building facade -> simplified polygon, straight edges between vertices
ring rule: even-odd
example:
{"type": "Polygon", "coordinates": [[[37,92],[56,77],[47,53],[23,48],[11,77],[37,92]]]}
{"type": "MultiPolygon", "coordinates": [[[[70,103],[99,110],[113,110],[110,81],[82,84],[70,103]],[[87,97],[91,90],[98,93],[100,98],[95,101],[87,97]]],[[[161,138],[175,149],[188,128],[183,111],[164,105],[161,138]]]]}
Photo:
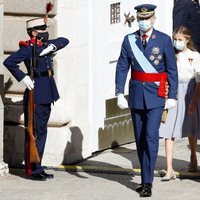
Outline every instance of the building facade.
{"type": "MultiPolygon", "coordinates": [[[[134,141],[129,110],[122,111],[117,108],[115,94],[115,69],[123,38],[127,34],[137,30],[137,23],[136,21],[125,24],[125,15],[135,16],[134,6],[148,1],[139,0],[123,0],[119,1],[115,0],[52,0],[54,7],[48,19],[50,36],[52,38],[59,36],[67,37],[70,41],[69,45],[54,56],[55,64],[54,68],[55,74],[55,78],[61,98],[52,107],[52,111],[48,127],[48,137],[44,155],[43,164],[49,166],[57,166],[60,164],[67,164],[76,162],[91,155],[93,152],[134,141]]],[[[24,161],[24,150],[23,146],[24,142],[24,125],[22,106],[22,95],[25,88],[13,78],[6,68],[2,67],[1,72],[4,76],[4,99],[5,111],[4,119],[5,123],[4,132],[4,160],[10,165],[21,165],[24,161]]],[[[19,41],[28,39],[26,32],[25,22],[29,19],[36,16],[44,16],[47,0],[35,0],[33,1],[25,0],[18,1],[12,0],[3,1],[4,13],[3,43],[4,59],[17,50],[19,41]]],[[[151,0],[147,3],[152,3],[158,6],[156,12],[157,20],[154,27],[171,35],[172,25],[172,2],[151,0]]],[[[21,68],[25,68],[22,63],[21,68]]]]}
{"type": "MultiPolygon", "coordinates": [[[[3,131],[4,125],[3,127],[4,121],[4,107],[2,99],[4,95],[3,88],[4,88],[3,73],[2,67],[0,67],[0,176],[4,176],[4,175],[8,174],[9,170],[8,168],[8,164],[4,162],[3,151],[4,153],[4,147],[3,143],[4,135],[3,137],[4,129],[3,131]]],[[[0,61],[2,64],[3,60],[3,0],[0,0],[0,61]]]]}

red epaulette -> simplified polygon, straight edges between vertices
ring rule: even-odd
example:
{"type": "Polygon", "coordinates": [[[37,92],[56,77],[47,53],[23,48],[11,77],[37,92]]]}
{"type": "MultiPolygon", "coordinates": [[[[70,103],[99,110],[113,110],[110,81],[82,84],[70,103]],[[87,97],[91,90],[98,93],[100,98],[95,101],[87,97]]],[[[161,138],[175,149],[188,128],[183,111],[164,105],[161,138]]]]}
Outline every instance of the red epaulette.
{"type": "Polygon", "coordinates": [[[30,46],[30,42],[28,41],[20,41],[19,43],[19,47],[26,46],[30,46]]]}
{"type": "MultiPolygon", "coordinates": [[[[20,41],[19,43],[19,47],[26,46],[31,46],[35,43],[35,39],[31,39],[27,41],[20,41]]],[[[39,40],[38,39],[37,44],[38,46],[42,46],[44,44],[39,40]]]]}

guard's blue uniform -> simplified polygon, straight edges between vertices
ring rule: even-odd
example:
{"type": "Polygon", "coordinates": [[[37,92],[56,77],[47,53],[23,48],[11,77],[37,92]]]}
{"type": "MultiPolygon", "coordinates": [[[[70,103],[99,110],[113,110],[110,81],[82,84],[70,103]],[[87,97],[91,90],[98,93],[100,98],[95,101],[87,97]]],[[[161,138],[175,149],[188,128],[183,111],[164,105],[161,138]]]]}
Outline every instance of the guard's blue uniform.
{"type": "Polygon", "coordinates": [[[200,52],[200,6],[198,2],[197,1],[189,0],[176,0],[174,5],[173,12],[173,30],[179,26],[181,26],[179,25],[185,26],[190,29],[192,35],[192,39],[196,46],[198,51],[200,52]]]}
{"type": "MultiPolygon", "coordinates": [[[[49,72],[53,73],[53,59],[51,53],[45,56],[40,57],[39,55],[49,44],[53,44],[55,47],[55,51],[59,50],[66,46],[70,42],[65,38],[61,37],[53,40],[48,40],[47,43],[43,43],[42,45],[38,44],[36,49],[37,61],[37,70],[34,71],[34,86],[35,110],[35,115],[36,129],[37,139],[36,139],[38,151],[41,160],[43,155],[47,134],[47,125],[51,110],[51,103],[59,99],[59,95],[57,89],[53,76],[50,75],[49,72]]],[[[23,43],[19,50],[8,57],[3,63],[12,74],[19,82],[27,75],[19,69],[19,63],[24,62],[28,72],[29,72],[32,55],[32,45],[30,41],[28,41],[23,43]]],[[[41,163],[37,163],[32,165],[32,174],[36,174],[40,173],[44,170],[41,165],[41,163]]],[[[24,102],[25,122],[25,126],[27,123],[27,88],[24,94],[24,102]]]]}
{"type": "MultiPolygon", "coordinates": [[[[159,135],[158,133],[162,114],[165,103],[165,99],[158,96],[158,85],[154,82],[144,82],[136,80],[130,79],[129,84],[129,107],[131,108],[131,112],[133,121],[135,137],[137,146],[139,160],[141,165],[141,171],[142,183],[152,183],[153,179],[155,165],[157,156],[158,148],[159,135]]],[[[143,48],[139,31],[134,33],[136,40],[136,44],[142,52],[158,73],[165,72],[168,74],[169,90],[168,98],[176,99],[177,89],[178,84],[177,69],[174,50],[172,44],[170,37],[167,35],[154,29],[152,33],[145,49],[143,48]]],[[[143,72],[142,68],[136,59],[133,53],[127,36],[125,36],[122,46],[116,69],[116,93],[124,93],[124,88],[127,76],[130,66],[132,71],[143,72]]]]}

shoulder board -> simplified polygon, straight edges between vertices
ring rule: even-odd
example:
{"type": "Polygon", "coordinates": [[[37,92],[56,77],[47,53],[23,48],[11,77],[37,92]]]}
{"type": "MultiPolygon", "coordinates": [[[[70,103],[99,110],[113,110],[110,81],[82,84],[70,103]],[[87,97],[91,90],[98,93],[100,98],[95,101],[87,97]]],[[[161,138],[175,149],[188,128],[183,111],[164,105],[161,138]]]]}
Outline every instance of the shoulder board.
{"type": "Polygon", "coordinates": [[[26,46],[30,46],[30,42],[28,41],[20,41],[19,43],[19,47],[26,46]]]}

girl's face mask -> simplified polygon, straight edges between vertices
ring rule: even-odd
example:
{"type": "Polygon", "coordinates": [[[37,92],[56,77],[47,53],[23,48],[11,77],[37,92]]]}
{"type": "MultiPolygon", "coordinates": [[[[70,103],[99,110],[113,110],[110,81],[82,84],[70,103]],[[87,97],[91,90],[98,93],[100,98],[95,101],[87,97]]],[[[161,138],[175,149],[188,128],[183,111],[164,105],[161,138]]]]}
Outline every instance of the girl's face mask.
{"type": "Polygon", "coordinates": [[[176,49],[180,51],[182,51],[186,46],[185,42],[184,41],[180,41],[174,40],[173,44],[176,49]]]}
{"type": "Polygon", "coordinates": [[[183,34],[179,33],[176,33],[173,37],[173,44],[176,49],[176,50],[181,51],[187,48],[187,45],[188,41],[183,34]]]}

